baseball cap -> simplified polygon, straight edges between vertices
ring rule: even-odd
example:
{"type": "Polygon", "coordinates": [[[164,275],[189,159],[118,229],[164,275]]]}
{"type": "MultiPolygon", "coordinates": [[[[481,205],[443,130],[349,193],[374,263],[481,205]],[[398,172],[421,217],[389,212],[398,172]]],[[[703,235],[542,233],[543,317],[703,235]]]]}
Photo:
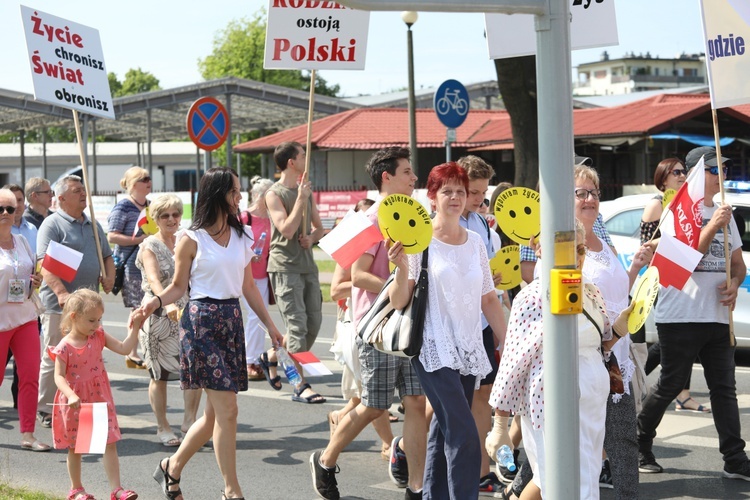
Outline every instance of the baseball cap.
{"type": "Polygon", "coordinates": [[[591,158],[589,157],[574,155],[574,165],[576,166],[581,165],[592,166],[593,162],[591,158]]]}
{"type": "MultiPolygon", "coordinates": [[[[687,168],[691,169],[696,166],[696,165],[702,156],[704,157],[704,164],[708,167],[714,167],[718,166],[716,152],[715,148],[703,146],[695,148],[687,153],[685,163],[687,168]]],[[[721,158],[722,164],[726,164],[728,167],[732,165],[732,160],[722,156],[721,158]]]]}

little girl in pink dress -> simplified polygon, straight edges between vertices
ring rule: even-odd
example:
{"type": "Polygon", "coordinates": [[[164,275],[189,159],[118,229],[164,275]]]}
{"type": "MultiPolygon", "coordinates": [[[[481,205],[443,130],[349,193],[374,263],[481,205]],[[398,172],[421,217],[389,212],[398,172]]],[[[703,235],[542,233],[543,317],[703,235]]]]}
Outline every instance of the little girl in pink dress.
{"type": "Polygon", "coordinates": [[[108,421],[108,437],[103,459],[104,466],[111,488],[111,500],[135,500],[138,496],[135,492],[122,488],[119,475],[119,462],[116,446],[121,437],[110,385],[102,357],[104,346],[121,355],[127,355],[138,340],[138,331],[143,320],[143,313],[131,313],[130,326],[126,340],[120,341],[103,331],[100,321],[104,310],[100,294],[88,289],[79,289],[68,297],[64,307],[61,327],[64,336],[60,343],[50,350],[50,355],[55,362],[55,380],[58,390],[54,399],[52,422],[53,441],[55,449],[68,449],[67,461],[71,484],[67,500],[94,500],[93,496],[85,491],[81,481],[81,454],[75,452],[81,409],[81,405],[102,402],[107,403],[108,421]]]}

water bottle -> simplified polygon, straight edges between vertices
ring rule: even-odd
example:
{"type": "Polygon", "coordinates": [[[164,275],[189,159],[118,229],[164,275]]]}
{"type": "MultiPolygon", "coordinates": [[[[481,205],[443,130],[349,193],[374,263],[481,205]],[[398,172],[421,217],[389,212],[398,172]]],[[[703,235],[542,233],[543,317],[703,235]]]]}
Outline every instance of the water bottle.
{"type": "Polygon", "coordinates": [[[508,445],[503,445],[497,450],[496,457],[496,461],[510,472],[516,471],[516,467],[513,452],[508,445]]]}
{"type": "Polygon", "coordinates": [[[256,244],[253,248],[254,253],[259,257],[262,253],[264,246],[266,238],[266,232],[262,232],[256,244]]]}
{"type": "Polygon", "coordinates": [[[286,376],[290,385],[297,387],[301,382],[301,378],[292,359],[283,347],[278,347],[276,351],[279,364],[283,367],[286,376]]]}

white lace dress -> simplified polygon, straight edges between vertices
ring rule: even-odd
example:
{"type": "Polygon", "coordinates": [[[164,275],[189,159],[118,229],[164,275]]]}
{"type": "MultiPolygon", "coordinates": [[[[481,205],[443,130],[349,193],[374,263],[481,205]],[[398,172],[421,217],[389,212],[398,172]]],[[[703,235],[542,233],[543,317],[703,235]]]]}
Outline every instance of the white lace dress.
{"type": "MultiPolygon", "coordinates": [[[[600,239],[602,250],[598,252],[587,250],[582,272],[586,280],[595,284],[599,289],[603,297],[611,325],[615,322],[621,311],[627,307],[629,302],[629,277],[622,264],[606,242],[600,239]]],[[[614,345],[612,350],[617,358],[620,369],[622,373],[625,392],[630,395],[630,389],[629,385],[636,368],[630,357],[630,348],[631,342],[630,335],[626,335],[614,345]]],[[[612,394],[613,402],[618,402],[622,396],[618,394],[612,394]]]]}
{"type": "MultiPolygon", "coordinates": [[[[419,358],[426,372],[432,372],[442,368],[449,368],[457,371],[462,375],[473,375],[477,377],[477,385],[492,369],[483,346],[481,320],[481,297],[494,290],[486,249],[479,235],[467,230],[468,237],[466,242],[460,245],[447,244],[433,238],[429,246],[428,273],[428,294],[423,343],[419,358]]],[[[409,255],[409,278],[417,280],[421,264],[421,254],[409,255]]]]}

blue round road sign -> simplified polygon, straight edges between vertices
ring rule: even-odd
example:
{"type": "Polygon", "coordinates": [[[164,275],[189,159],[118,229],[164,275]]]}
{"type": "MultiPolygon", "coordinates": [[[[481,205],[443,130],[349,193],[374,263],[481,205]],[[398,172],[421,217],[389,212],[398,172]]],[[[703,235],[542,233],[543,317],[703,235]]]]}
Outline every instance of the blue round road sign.
{"type": "Polygon", "coordinates": [[[187,116],[187,131],[192,141],[200,148],[208,151],[212,151],[220,147],[225,141],[228,135],[229,129],[229,117],[226,109],[219,101],[212,97],[203,97],[194,102],[189,109],[187,116]]]}
{"type": "Polygon", "coordinates": [[[468,114],[470,101],[468,93],[465,87],[459,81],[450,79],[443,82],[434,95],[433,104],[436,113],[442,124],[449,128],[457,128],[464,122],[468,114]]]}

